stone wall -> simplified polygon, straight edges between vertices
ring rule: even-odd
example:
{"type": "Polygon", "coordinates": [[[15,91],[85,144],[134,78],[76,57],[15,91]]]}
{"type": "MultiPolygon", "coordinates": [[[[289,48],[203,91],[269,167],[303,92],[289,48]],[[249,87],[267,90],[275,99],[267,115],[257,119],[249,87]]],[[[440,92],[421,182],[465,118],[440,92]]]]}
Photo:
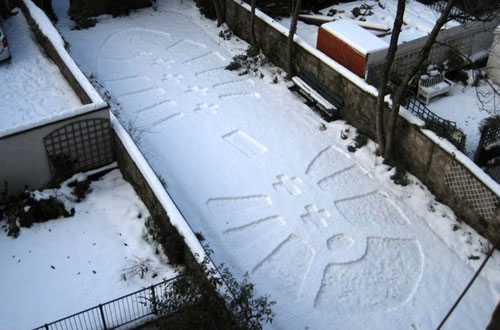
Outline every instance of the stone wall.
{"type": "MultiPolygon", "coordinates": [[[[480,233],[492,240],[500,233],[500,197],[496,194],[474,175],[472,171],[456,159],[454,155],[447,152],[422,132],[421,128],[408,122],[400,116],[397,127],[397,137],[396,150],[407,169],[425,183],[437,197],[441,201],[451,207],[455,212],[460,220],[466,221],[480,233]]],[[[332,92],[343,98],[344,104],[340,110],[340,116],[372,139],[376,137],[375,124],[376,96],[364,90],[315,54],[299,44],[294,43],[294,67],[296,71],[305,70],[311,73],[332,92]]],[[[256,29],[257,41],[263,51],[275,65],[285,68],[286,64],[287,36],[262,19],[257,16],[256,21],[256,29]]],[[[226,15],[227,23],[234,33],[245,40],[250,41],[250,12],[240,4],[232,0],[226,0],[226,15]]]]}
{"type": "Polygon", "coordinates": [[[134,187],[134,189],[148,209],[158,232],[158,237],[162,246],[170,261],[176,263],[181,263],[186,265],[192,269],[199,270],[200,266],[194,257],[190,249],[185,242],[183,237],[170,221],[170,218],[167,212],[160,202],[145,178],[132,158],[117,134],[113,131],[113,142],[116,160],[124,178],[134,187]],[[171,250],[176,248],[176,252],[171,250]],[[177,259],[176,262],[171,259],[177,259]]]}

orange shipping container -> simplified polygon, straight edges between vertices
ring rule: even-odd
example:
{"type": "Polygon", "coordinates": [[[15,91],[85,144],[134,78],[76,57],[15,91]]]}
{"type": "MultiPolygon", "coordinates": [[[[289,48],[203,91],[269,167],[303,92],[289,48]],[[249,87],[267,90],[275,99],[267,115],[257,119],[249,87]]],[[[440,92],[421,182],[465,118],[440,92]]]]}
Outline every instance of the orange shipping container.
{"type": "Polygon", "coordinates": [[[323,24],[319,29],[317,40],[317,48],[324,53],[362,78],[365,78],[366,62],[368,56],[370,52],[374,52],[388,47],[387,43],[377,37],[356,24],[350,20],[346,19],[323,24]]]}

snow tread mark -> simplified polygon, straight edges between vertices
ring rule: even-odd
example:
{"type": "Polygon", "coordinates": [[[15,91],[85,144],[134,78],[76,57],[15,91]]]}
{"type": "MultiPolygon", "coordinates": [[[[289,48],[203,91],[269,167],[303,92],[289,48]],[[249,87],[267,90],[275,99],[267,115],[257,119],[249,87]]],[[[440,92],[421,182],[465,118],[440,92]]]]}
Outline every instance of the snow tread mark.
{"type": "Polygon", "coordinates": [[[128,79],[139,74],[139,73],[132,69],[132,72],[123,70],[123,66],[132,67],[130,60],[126,59],[125,60],[119,59],[108,59],[98,58],[98,66],[99,76],[104,77],[104,80],[121,80],[128,79]]]}
{"type": "Polygon", "coordinates": [[[244,132],[240,130],[236,130],[222,136],[223,141],[224,140],[233,146],[238,150],[244,155],[249,158],[253,158],[259,156],[263,154],[267,151],[266,147],[252,137],[244,132]]]}
{"type": "Polygon", "coordinates": [[[302,192],[299,187],[302,183],[303,183],[301,179],[296,177],[289,177],[289,176],[285,174],[281,174],[277,176],[278,182],[274,183],[273,182],[273,187],[275,190],[279,190],[284,191],[290,195],[298,195],[302,194],[302,192]]]}
{"type": "Polygon", "coordinates": [[[352,157],[341,149],[335,146],[329,146],[320,151],[313,159],[306,169],[305,174],[312,177],[316,177],[325,178],[329,176],[334,173],[344,170],[352,166],[354,163],[350,158],[352,157]],[[343,161],[338,161],[340,157],[343,161]]]}
{"type": "Polygon", "coordinates": [[[192,85],[187,87],[189,88],[183,92],[187,94],[192,93],[198,93],[204,96],[206,96],[208,92],[208,88],[196,85],[192,85]]]}
{"type": "Polygon", "coordinates": [[[269,283],[273,283],[276,289],[286,291],[293,295],[296,299],[299,295],[301,286],[310,267],[315,253],[313,248],[310,245],[295,234],[291,234],[284,240],[267,256],[252,269],[252,273],[258,276],[264,276],[269,279],[269,283]]]}
{"type": "Polygon", "coordinates": [[[217,83],[211,86],[215,88],[227,85],[231,85],[231,84],[243,82],[251,80],[249,79],[235,79],[237,80],[233,80],[217,83]]]}
{"type": "Polygon", "coordinates": [[[151,110],[158,107],[158,106],[165,105],[175,106],[177,103],[174,101],[168,99],[166,100],[159,101],[147,106],[143,107],[139,110],[138,109],[137,113],[141,113],[146,111],[151,110]]]}
{"type": "Polygon", "coordinates": [[[179,84],[183,79],[183,76],[180,74],[176,74],[166,73],[162,75],[161,81],[163,82],[167,81],[171,81],[175,83],[175,84],[179,84]]]}
{"type": "Polygon", "coordinates": [[[152,123],[147,124],[139,126],[137,127],[140,129],[150,129],[158,126],[164,124],[169,124],[178,119],[183,118],[184,114],[185,113],[179,112],[168,116],[155,121],[152,123]]]}
{"type": "Polygon", "coordinates": [[[204,70],[196,72],[195,73],[194,75],[197,77],[198,76],[206,74],[209,74],[215,71],[225,70],[225,66],[219,66],[221,67],[217,67],[204,70]]]}
{"type": "Polygon", "coordinates": [[[338,234],[333,236],[327,240],[327,247],[330,251],[335,252],[339,250],[344,250],[349,248],[355,243],[354,239],[350,236],[345,234],[338,234]]]}
{"type": "Polygon", "coordinates": [[[248,196],[224,197],[208,199],[206,204],[211,213],[220,221],[225,221],[227,225],[235,227],[236,226],[241,226],[247,223],[248,219],[258,219],[263,218],[269,215],[270,208],[273,204],[271,199],[266,195],[252,195],[248,196]],[[236,223],[235,225],[235,219],[241,219],[242,224],[236,223]]]}
{"type": "Polygon", "coordinates": [[[204,54],[203,54],[189,59],[182,62],[182,64],[187,64],[191,63],[208,56],[212,54],[213,54],[213,52],[209,52],[204,54]]]}
{"type": "Polygon", "coordinates": [[[220,100],[221,99],[231,98],[246,97],[251,97],[260,98],[260,94],[255,92],[241,92],[237,93],[232,93],[222,94],[218,96],[220,100]]]}
{"type": "Polygon", "coordinates": [[[353,197],[361,194],[362,195],[376,191],[376,185],[373,179],[366,175],[360,167],[356,165],[351,165],[351,166],[340,171],[332,175],[326,177],[318,181],[317,183],[321,190],[330,192],[335,194],[335,199],[353,197]]]}
{"type": "Polygon", "coordinates": [[[318,228],[322,227],[326,228],[329,224],[329,220],[331,217],[330,213],[327,210],[323,209],[318,209],[316,205],[314,204],[310,204],[312,205],[306,205],[305,208],[307,212],[307,213],[300,215],[300,216],[304,222],[309,222],[311,223],[318,228]]]}
{"type": "Polygon", "coordinates": [[[325,268],[321,286],[314,303],[315,308],[322,310],[335,311],[348,311],[358,313],[363,313],[375,311],[382,311],[399,306],[409,300],[413,295],[421,278],[423,267],[423,256],[420,245],[416,240],[368,237],[366,253],[358,260],[347,263],[332,263],[325,268]]]}
{"type": "Polygon", "coordinates": [[[219,106],[218,104],[212,104],[202,103],[198,103],[196,107],[193,111],[196,113],[204,113],[210,115],[217,115],[219,106]]]}
{"type": "Polygon", "coordinates": [[[131,75],[119,78],[113,79],[103,79],[103,82],[107,83],[111,83],[115,82],[124,81],[140,77],[142,76],[139,74],[133,74],[135,75],[131,75]]]}
{"type": "Polygon", "coordinates": [[[148,87],[146,88],[140,89],[128,92],[122,94],[118,94],[117,97],[133,96],[139,94],[156,90],[163,94],[166,92],[162,89],[157,87],[148,87]]]}
{"type": "Polygon", "coordinates": [[[384,195],[378,192],[374,192],[350,198],[335,201],[335,205],[347,221],[365,226],[371,226],[375,224],[378,226],[389,226],[396,225],[400,226],[407,225],[409,221],[404,213],[398,206],[393,203],[384,195]]]}
{"type": "Polygon", "coordinates": [[[239,232],[261,224],[270,222],[278,224],[281,226],[283,226],[287,224],[281,216],[274,215],[276,216],[271,216],[267,217],[254,221],[248,223],[241,226],[235,227],[230,228],[223,231],[223,233],[227,235],[235,232],[239,232]]]}

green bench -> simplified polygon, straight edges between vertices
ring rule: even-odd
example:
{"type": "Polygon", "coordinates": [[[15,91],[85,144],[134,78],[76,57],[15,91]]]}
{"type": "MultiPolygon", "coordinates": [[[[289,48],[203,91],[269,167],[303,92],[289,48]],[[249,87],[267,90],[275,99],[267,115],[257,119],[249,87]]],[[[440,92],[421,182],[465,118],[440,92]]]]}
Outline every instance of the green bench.
{"type": "Polygon", "coordinates": [[[327,120],[330,121],[338,118],[338,112],[343,104],[342,98],[332,92],[313,75],[305,70],[301,69],[298,76],[293,77],[292,80],[295,85],[294,89],[298,91],[312,105],[316,107],[320,110],[320,114],[327,120]]]}

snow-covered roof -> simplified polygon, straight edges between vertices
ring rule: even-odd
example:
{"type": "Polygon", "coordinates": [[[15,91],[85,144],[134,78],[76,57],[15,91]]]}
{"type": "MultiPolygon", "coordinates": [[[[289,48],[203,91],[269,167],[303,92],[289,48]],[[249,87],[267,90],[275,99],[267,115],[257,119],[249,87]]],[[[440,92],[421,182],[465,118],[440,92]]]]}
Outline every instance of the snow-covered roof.
{"type": "Polygon", "coordinates": [[[320,27],[341,40],[363,54],[367,54],[373,52],[383,49],[388,48],[389,45],[384,41],[364,29],[350,20],[338,20],[324,24],[320,27]]]}

